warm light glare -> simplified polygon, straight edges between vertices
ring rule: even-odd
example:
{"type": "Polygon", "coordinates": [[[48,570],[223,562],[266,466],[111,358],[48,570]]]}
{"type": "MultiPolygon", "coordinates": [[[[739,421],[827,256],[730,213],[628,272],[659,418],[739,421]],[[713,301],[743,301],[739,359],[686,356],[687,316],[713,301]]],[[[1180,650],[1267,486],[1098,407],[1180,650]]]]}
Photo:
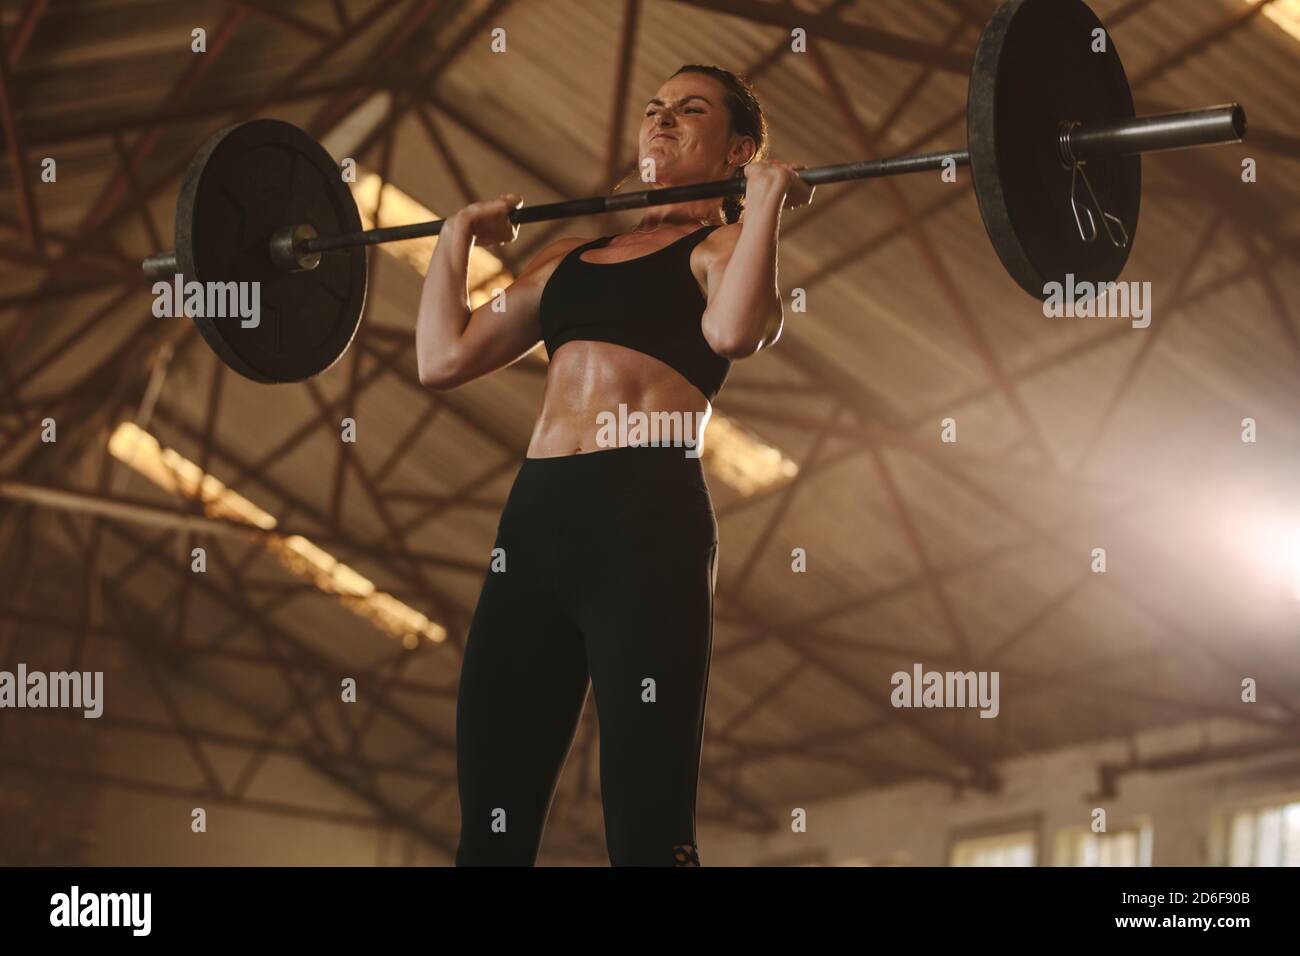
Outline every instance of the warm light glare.
{"type": "MultiPolygon", "coordinates": [[[[445,629],[391,595],[377,590],[373,582],[302,536],[267,535],[264,544],[286,568],[324,592],[337,596],[347,607],[412,648],[418,645],[419,636],[438,643],[448,636],[445,629]]],[[[163,448],[155,437],[127,421],[115,429],[108,446],[110,454],[165,490],[189,499],[199,499],[207,516],[237,521],[269,532],[277,526],[276,519],[173,450],[163,448]]]]}
{"type": "Polygon", "coordinates": [[[1273,582],[1281,581],[1289,596],[1300,602],[1300,519],[1280,518],[1276,516],[1256,516],[1243,521],[1245,539],[1242,543],[1252,557],[1260,572],[1273,582]]]}
{"type": "Polygon", "coordinates": [[[1275,525],[1263,539],[1265,550],[1265,556],[1284,577],[1288,583],[1291,594],[1296,600],[1300,600],[1300,522],[1286,522],[1275,525]]]}
{"type": "MultiPolygon", "coordinates": [[[[1270,20],[1295,39],[1300,40],[1300,0],[1274,0],[1262,10],[1262,15],[1270,20]]],[[[1258,5],[1262,0],[1244,0],[1249,5],[1258,5]]]]}
{"type": "Polygon", "coordinates": [[[781,454],[780,450],[769,445],[731,420],[714,415],[710,420],[705,433],[703,457],[713,472],[743,495],[749,496],[792,478],[798,473],[797,463],[781,454]]]}
{"type": "Polygon", "coordinates": [[[1292,584],[1292,596],[1300,602],[1300,526],[1292,528],[1288,543],[1284,546],[1292,584]]]}

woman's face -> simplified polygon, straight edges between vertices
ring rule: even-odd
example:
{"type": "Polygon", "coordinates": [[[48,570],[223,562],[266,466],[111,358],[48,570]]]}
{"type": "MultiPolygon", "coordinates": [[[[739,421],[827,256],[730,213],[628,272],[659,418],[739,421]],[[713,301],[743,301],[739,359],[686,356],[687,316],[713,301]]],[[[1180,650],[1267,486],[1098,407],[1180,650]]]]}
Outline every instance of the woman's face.
{"type": "Polygon", "coordinates": [[[653,160],[653,182],[664,186],[729,178],[737,165],[742,165],[753,155],[755,143],[751,137],[734,135],[725,101],[726,91],[720,82],[707,75],[687,72],[676,75],[663,84],[646,107],[639,138],[639,146],[643,178],[646,158],[653,160]]]}

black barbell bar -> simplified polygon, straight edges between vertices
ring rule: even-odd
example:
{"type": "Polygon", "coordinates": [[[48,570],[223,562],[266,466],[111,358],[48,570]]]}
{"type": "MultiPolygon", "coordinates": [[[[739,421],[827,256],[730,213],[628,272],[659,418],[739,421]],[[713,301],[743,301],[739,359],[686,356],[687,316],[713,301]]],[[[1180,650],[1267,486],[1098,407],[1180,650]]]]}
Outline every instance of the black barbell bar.
{"type": "MultiPolygon", "coordinates": [[[[598,197],[563,201],[516,209],[507,216],[512,223],[521,224],[605,213],[743,194],[747,188],[743,177],[598,197]]],[[[869,179],[940,169],[950,159],[958,165],[969,165],[969,152],[961,151],[872,160],[800,170],[801,180],[811,185],[869,179]]],[[[314,238],[299,244],[299,252],[324,252],[361,245],[377,244],[439,234],[446,219],[400,226],[371,229],[362,232],[314,238]]]]}
{"type": "Polygon", "coordinates": [[[1248,123],[1245,110],[1238,103],[1221,106],[1142,117],[1091,125],[1071,124],[1063,142],[1067,154],[1080,161],[1105,157],[1239,142],[1245,138],[1248,123]]]}
{"type": "MultiPolygon", "coordinates": [[[[1060,125],[1059,146],[1063,163],[1084,162],[1093,158],[1239,142],[1245,137],[1247,121],[1244,109],[1238,104],[1227,105],[1088,125],[1064,122],[1060,125]]],[[[512,210],[508,217],[516,225],[744,194],[747,181],[739,178],[550,203],[512,210]]],[[[314,230],[301,224],[288,224],[271,236],[270,259],[288,272],[314,268],[321,253],[356,247],[438,235],[446,219],[325,236],[314,236],[314,230]]],[[[813,186],[940,170],[948,164],[968,166],[971,154],[965,149],[823,166],[799,171],[800,179],[813,186]]],[[[143,261],[143,270],[149,278],[171,277],[178,270],[174,252],[153,254],[143,261]]]]}

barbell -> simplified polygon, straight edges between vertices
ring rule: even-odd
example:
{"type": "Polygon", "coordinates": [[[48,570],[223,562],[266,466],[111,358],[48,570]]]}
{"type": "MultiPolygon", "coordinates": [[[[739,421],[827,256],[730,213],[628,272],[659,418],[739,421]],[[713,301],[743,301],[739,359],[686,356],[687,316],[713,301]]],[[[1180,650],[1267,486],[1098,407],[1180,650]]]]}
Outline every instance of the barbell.
{"type": "MultiPolygon", "coordinates": [[[[1140,210],[1141,153],[1242,141],[1246,133],[1246,112],[1237,104],[1137,118],[1130,87],[1115,45],[1084,0],[1008,0],[991,18],[977,46],[967,95],[968,149],[861,161],[802,170],[799,177],[813,186],[968,166],[985,229],[1006,271],[1028,294],[1045,299],[1050,283],[1105,283],[1118,279],[1129,256],[1140,210]]],[[[445,220],[363,230],[354,198],[334,160],[320,144],[294,125],[275,119],[257,119],[220,130],[205,143],[188,167],[179,192],[175,220],[175,251],[151,255],[142,262],[145,276],[208,283],[260,282],[261,320],[251,328],[235,319],[202,314],[193,317],[206,342],[234,370],[259,382],[298,382],[327,369],[345,353],[359,325],[366,293],[366,246],[438,234],[445,220]]],[[[742,194],[746,181],[733,179],[522,207],[509,213],[512,223],[524,224],[742,194]]]]}

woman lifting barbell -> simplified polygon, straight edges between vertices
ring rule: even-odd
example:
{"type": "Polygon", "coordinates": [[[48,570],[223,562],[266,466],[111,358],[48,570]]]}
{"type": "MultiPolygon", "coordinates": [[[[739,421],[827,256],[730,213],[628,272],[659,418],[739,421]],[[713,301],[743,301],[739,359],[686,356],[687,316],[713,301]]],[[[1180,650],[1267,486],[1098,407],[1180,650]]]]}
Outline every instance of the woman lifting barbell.
{"type": "Polygon", "coordinates": [[[365,300],[367,246],[440,233],[422,297],[417,334],[420,378],[431,387],[449,388],[512,363],[543,339],[552,357],[543,407],[497,531],[509,572],[488,574],[469,633],[456,723],[463,819],[459,862],[532,862],[590,681],[595,686],[602,736],[602,786],[611,861],[695,862],[693,812],[710,648],[717,523],[698,460],[622,437],[607,448],[605,417],[625,413],[705,418],[732,361],[772,344],[781,330],[775,259],[779,209],[810,200],[809,184],[860,181],[969,165],[976,198],[994,249],[1008,272],[1035,299],[1050,298],[1059,284],[1111,282],[1126,264],[1141,202],[1141,153],[1241,141],[1248,127],[1240,104],[1137,118],[1124,68],[1113,42],[1100,57],[1093,46],[1102,24],[1082,0],[1009,0],[993,15],[975,52],[967,101],[968,149],[864,160],[804,171],[766,160],[763,114],[745,83],[714,67],[684,67],[658,92],[641,130],[641,155],[656,165],[656,190],[522,207],[517,196],[471,205],[451,219],[362,230],[355,200],[332,155],[300,128],[269,117],[236,124],[209,137],[186,171],[175,212],[176,249],[145,258],[145,276],[207,283],[259,282],[267,316],[253,327],[196,314],[196,325],[219,359],[254,382],[297,382],[330,369],[354,338],[365,300]],[[588,241],[570,238],[549,245],[493,306],[470,310],[464,294],[472,244],[513,240],[513,225],[646,206],[654,208],[631,233],[588,241]],[[1098,242],[1094,212],[1120,224],[1108,242],[1098,242]],[[750,206],[742,224],[739,204],[719,198],[745,192],[750,206]]]}
{"type": "Polygon", "coordinates": [[[522,202],[515,194],[469,205],[446,221],[435,249],[420,302],[416,337],[420,379],[428,388],[449,389],[511,364],[543,340],[550,358],[542,407],[498,526],[496,540],[505,568],[487,573],[468,634],[458,696],[456,735],[461,828],[456,865],[533,865],[558,779],[592,684],[600,726],[600,770],[607,848],[612,865],[699,865],[694,814],[711,647],[717,544],[716,518],[698,454],[685,447],[703,437],[697,432],[670,443],[637,443],[607,426],[611,416],[665,413],[674,421],[704,423],[732,362],[776,342],[784,315],[775,277],[780,210],[807,204],[813,193],[789,163],[766,159],[767,128],[761,107],[745,79],[716,67],[689,65],[674,74],[650,101],[639,134],[639,154],[655,188],[744,176],[746,195],[649,208],[632,232],[594,239],[564,238],[543,248],[504,293],[504,306],[467,304],[467,266],[472,245],[509,242],[518,234],[507,215],[522,202]]]}

